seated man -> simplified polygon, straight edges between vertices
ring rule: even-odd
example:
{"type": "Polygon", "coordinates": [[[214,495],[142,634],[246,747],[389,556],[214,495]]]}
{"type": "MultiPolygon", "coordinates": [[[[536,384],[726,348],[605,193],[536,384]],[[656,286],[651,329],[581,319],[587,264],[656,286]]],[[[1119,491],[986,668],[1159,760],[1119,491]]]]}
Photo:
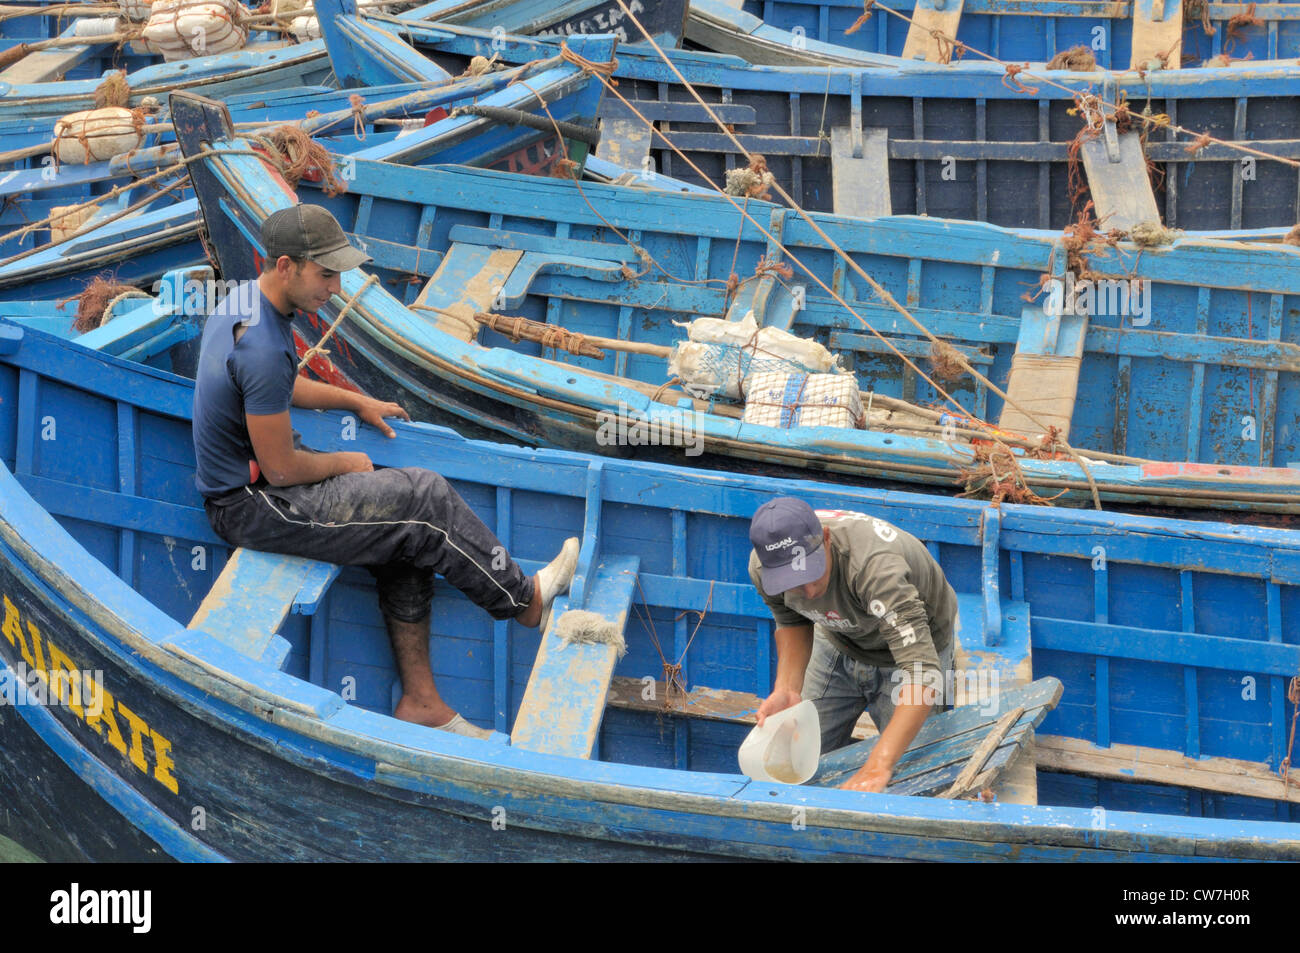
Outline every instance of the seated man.
{"type": "Polygon", "coordinates": [[[251,294],[230,294],[207,320],[203,334],[194,396],[193,425],[198,484],[212,528],[232,546],[366,567],[376,577],[379,600],[404,691],[395,713],[397,718],[473,737],[485,738],[491,733],[469,723],[442,701],[429,662],[430,611],[434,574],[441,574],[496,619],[515,619],[527,627],[544,626],[553,598],[567,589],[577,563],[578,539],[569,539],[553,562],[528,579],[485,525],[439,474],[422,468],[375,469],[367,455],[359,452],[318,453],[301,447],[290,422],[289,408],[344,409],[393,438],[385,417],[409,418],[401,407],[299,376],[291,326],[294,309],[315,312],[340,291],[340,274],[369,260],[349,243],[331,213],[317,206],[302,205],[269,215],[261,231],[268,258],[251,294]]]}
{"type": "Polygon", "coordinates": [[[749,575],[774,616],[778,666],[773,692],[758,709],[758,722],[807,698],[817,706],[824,753],[849,743],[854,724],[866,709],[882,734],[864,766],[841,787],[880,793],[888,784],[899,757],[907,750],[935,703],[944,708],[944,677],[952,668],[958,600],[941,569],[920,540],[882,520],[850,511],[816,511],[800,500],[784,496],[762,505],[751,520],[749,575]]]}

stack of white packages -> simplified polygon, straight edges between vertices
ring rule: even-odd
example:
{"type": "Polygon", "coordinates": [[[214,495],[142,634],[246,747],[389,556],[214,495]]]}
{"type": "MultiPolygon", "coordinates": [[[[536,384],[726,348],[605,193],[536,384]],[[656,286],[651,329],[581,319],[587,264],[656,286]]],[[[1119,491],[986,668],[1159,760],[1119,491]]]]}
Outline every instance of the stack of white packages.
{"type": "Polygon", "coordinates": [[[785,429],[796,427],[827,426],[849,429],[860,428],[864,425],[864,415],[857,383],[852,374],[807,374],[755,373],[749,380],[742,422],[785,429]]]}
{"type": "Polygon", "coordinates": [[[676,344],[669,359],[668,374],[678,378],[685,392],[701,398],[717,397],[741,400],[748,389],[747,382],[752,375],[763,373],[811,373],[835,375],[843,372],[834,356],[822,344],[800,338],[786,331],[769,327],[759,328],[751,311],[738,321],[700,317],[687,325],[689,341],[676,344]]]}
{"type": "Polygon", "coordinates": [[[249,32],[243,22],[246,11],[237,0],[155,0],[142,38],[146,47],[169,61],[228,52],[242,48],[249,32]]]}
{"type": "Polygon", "coordinates": [[[59,243],[64,241],[75,233],[93,217],[99,209],[95,206],[80,208],[76,205],[53,206],[50,211],[50,221],[49,226],[52,242],[59,243]]]}
{"type": "Polygon", "coordinates": [[[312,0],[272,0],[270,12],[278,22],[289,21],[289,28],[294,38],[301,43],[322,37],[318,18],[316,17],[312,0]]]}

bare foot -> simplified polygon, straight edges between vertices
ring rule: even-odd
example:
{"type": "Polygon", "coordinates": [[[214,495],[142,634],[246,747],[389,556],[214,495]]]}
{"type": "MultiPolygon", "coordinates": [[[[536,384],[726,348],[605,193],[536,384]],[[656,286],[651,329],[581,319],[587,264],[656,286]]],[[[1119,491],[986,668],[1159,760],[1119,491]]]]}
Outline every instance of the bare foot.
{"type": "Polygon", "coordinates": [[[400,720],[435,728],[445,725],[455,717],[456,712],[439,699],[437,703],[423,702],[404,695],[394,711],[394,717],[400,720]]]}

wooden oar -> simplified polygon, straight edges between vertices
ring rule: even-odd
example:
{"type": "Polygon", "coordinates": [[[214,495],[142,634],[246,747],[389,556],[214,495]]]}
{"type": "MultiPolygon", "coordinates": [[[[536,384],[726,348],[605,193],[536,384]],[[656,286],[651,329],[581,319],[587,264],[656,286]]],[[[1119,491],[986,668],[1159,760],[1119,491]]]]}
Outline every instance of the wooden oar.
{"type": "Polygon", "coordinates": [[[97,36],[87,36],[59,37],[33,43],[21,43],[0,53],[0,70],[6,69],[25,58],[28,54],[56,48],[86,45],[98,45],[128,41],[139,37],[139,31],[129,31],[97,36]]]}

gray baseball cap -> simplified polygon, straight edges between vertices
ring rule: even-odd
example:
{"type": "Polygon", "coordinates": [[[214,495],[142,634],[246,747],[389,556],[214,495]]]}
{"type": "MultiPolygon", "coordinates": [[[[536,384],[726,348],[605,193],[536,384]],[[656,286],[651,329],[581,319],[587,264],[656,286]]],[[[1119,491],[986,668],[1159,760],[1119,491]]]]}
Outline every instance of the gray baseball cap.
{"type": "Polygon", "coordinates": [[[350,244],[342,228],[332,214],[322,207],[309,204],[301,204],[288,208],[278,210],[267,217],[262,226],[261,236],[269,263],[285,255],[295,258],[306,258],[326,269],[342,273],[358,267],[370,260],[369,256],[350,244]]]}
{"type": "Polygon", "coordinates": [[[761,563],[760,577],[764,591],[773,595],[819,580],[826,570],[827,557],[824,545],[822,524],[811,507],[801,500],[790,497],[781,497],[770,501],[759,508],[752,518],[749,536],[761,563]]]}

